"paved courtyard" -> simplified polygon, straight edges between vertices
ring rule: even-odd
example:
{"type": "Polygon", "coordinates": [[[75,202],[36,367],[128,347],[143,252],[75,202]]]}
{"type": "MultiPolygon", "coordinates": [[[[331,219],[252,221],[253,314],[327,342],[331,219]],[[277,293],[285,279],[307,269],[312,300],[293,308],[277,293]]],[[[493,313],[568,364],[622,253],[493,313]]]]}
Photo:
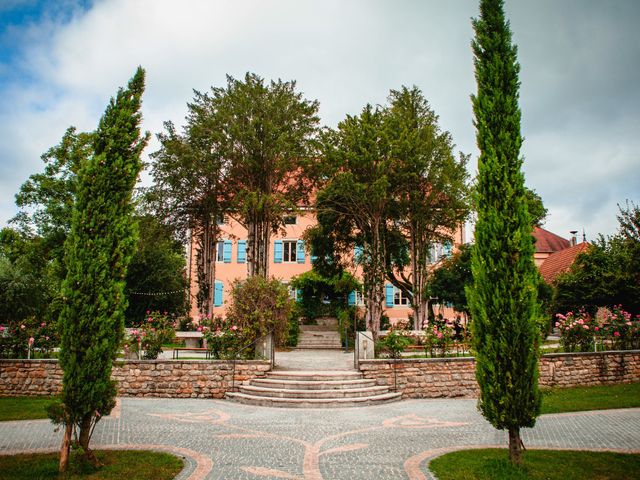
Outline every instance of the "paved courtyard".
{"type": "MultiPolygon", "coordinates": [[[[314,410],[255,407],[216,400],[121,398],[112,415],[100,422],[93,439],[93,447],[126,448],[143,448],[147,446],[176,453],[185,457],[187,466],[178,479],[288,479],[323,480],[419,479],[432,478],[426,467],[429,458],[462,446],[506,445],[506,435],[495,430],[477,413],[474,400],[408,400],[380,406],[345,409],[314,410]]],[[[640,409],[617,410],[541,416],[535,428],[523,431],[524,443],[530,448],[538,447],[640,451],[640,409]]],[[[47,420],[0,423],[0,454],[31,450],[50,450],[59,447],[61,436],[47,420]]]]}

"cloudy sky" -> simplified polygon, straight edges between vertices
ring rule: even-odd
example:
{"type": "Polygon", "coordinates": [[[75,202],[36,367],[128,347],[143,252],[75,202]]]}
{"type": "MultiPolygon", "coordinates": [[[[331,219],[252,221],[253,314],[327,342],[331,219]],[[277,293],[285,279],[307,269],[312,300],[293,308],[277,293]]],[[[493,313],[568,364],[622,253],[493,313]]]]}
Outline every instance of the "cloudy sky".
{"type": "MultiPolygon", "coordinates": [[[[147,88],[143,103],[144,127],[155,135],[167,119],[181,125],[194,89],[201,91],[225,84],[225,74],[240,77],[249,70],[269,79],[297,80],[298,89],[309,99],[318,99],[323,123],[333,127],[347,114],[358,113],[366,103],[383,103],[390,89],[418,85],[440,118],[441,128],[450,131],[459,150],[472,154],[471,174],[475,176],[477,152],[469,97],[475,88],[470,42],[473,35],[470,19],[477,15],[477,1],[378,0],[199,0],[1,0],[0,11],[0,227],[15,214],[14,195],[29,175],[44,169],[39,155],[58,142],[68,126],[93,131],[111,95],[130,78],[138,64],[147,69],[147,88]]],[[[519,52],[526,183],[541,195],[550,214],[545,227],[567,238],[568,231],[585,229],[588,239],[615,232],[617,205],[628,199],[640,204],[640,27],[640,2],[636,0],[595,1],[581,0],[507,0],[506,8],[519,52]]],[[[145,153],[158,148],[154,140],[145,153]]]]}

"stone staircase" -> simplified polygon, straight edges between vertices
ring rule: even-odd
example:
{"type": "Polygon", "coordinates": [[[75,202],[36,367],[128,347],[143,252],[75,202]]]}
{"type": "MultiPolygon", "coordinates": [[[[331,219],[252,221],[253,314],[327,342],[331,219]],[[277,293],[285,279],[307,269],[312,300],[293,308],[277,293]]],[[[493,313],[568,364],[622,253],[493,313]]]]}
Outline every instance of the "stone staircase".
{"type": "Polygon", "coordinates": [[[311,329],[312,330],[306,329],[310,326],[301,326],[301,330],[296,349],[341,349],[341,343],[340,334],[336,331],[322,331],[311,329]]]}
{"type": "Polygon", "coordinates": [[[231,400],[250,405],[297,408],[329,408],[374,405],[395,401],[400,399],[402,393],[390,392],[388,387],[376,385],[374,380],[363,379],[362,373],[355,371],[276,371],[267,372],[266,378],[256,378],[248,381],[241,385],[238,392],[227,392],[226,397],[231,400]]]}
{"type": "Polygon", "coordinates": [[[341,343],[340,335],[337,330],[337,320],[333,318],[323,318],[318,320],[318,325],[300,325],[301,330],[296,349],[341,349],[341,343]]]}

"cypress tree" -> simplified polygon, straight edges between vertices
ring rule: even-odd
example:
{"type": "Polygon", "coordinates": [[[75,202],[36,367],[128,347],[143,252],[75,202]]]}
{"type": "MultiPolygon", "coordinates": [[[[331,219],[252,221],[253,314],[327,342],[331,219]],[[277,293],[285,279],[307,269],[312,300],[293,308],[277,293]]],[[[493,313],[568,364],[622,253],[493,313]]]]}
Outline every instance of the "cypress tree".
{"type": "Polygon", "coordinates": [[[68,463],[69,442],[74,431],[87,458],[97,465],[97,460],[89,448],[91,434],[96,423],[114,408],[117,386],[111,378],[112,364],[116,357],[123,336],[126,301],[123,293],[127,267],[136,247],[137,227],[133,219],[132,192],[141,168],[140,154],[148,139],[140,134],[141,115],[139,111],[144,87],[144,71],[140,66],[126,88],[118,91],[116,98],[112,98],[101,119],[93,140],[93,155],[84,162],[79,171],[76,197],[71,222],[71,229],[65,245],[67,276],[63,284],[64,305],[59,320],[61,331],[60,363],[63,369],[62,420],[66,427],[61,453],[60,470],[64,471],[68,463]]]}
{"type": "Polygon", "coordinates": [[[518,104],[519,91],[517,48],[512,44],[510,27],[505,18],[502,0],[480,0],[480,18],[473,20],[475,38],[472,44],[478,95],[472,96],[479,152],[477,191],[477,219],[472,257],[473,284],[468,291],[477,364],[476,375],[480,388],[479,410],[495,428],[508,430],[510,460],[519,464],[523,447],[520,435],[520,427],[533,427],[540,408],[540,396],[537,384],[538,375],[537,330],[534,322],[538,311],[536,284],[537,272],[533,260],[534,249],[521,164],[520,149],[522,141],[520,130],[521,115],[518,104]]]}

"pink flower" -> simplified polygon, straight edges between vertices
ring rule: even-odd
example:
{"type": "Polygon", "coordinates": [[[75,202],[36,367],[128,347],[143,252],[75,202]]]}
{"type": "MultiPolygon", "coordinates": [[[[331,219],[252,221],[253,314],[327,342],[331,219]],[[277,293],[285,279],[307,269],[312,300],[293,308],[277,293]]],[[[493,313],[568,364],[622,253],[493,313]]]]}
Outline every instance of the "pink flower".
{"type": "Polygon", "coordinates": [[[31,347],[33,345],[35,341],[34,337],[30,337],[28,341],[28,343],[31,347]]]}
{"type": "Polygon", "coordinates": [[[233,325],[231,328],[231,330],[235,331],[239,328],[235,325],[233,325]]]}
{"type": "Polygon", "coordinates": [[[47,326],[46,325],[45,321],[44,323],[43,321],[40,326],[43,327],[47,326]]]}
{"type": "Polygon", "coordinates": [[[150,312],[149,310],[146,310],[146,313],[147,315],[151,313],[150,312]]]}
{"type": "Polygon", "coordinates": [[[437,338],[440,339],[442,339],[443,338],[443,334],[439,332],[437,334],[437,338]]]}
{"type": "Polygon", "coordinates": [[[589,330],[589,326],[585,324],[584,326],[583,324],[583,328],[587,330],[589,330]]]}
{"type": "Polygon", "coordinates": [[[50,337],[49,336],[45,336],[45,340],[48,341],[50,340],[50,337]]]}
{"type": "Polygon", "coordinates": [[[620,335],[621,334],[617,331],[615,331],[613,335],[615,336],[613,337],[619,337],[620,335]]]}
{"type": "Polygon", "coordinates": [[[594,329],[595,331],[599,331],[599,327],[596,326],[594,329]]]}
{"type": "Polygon", "coordinates": [[[559,325],[559,322],[555,322],[555,327],[559,327],[560,323],[559,325]]]}
{"type": "Polygon", "coordinates": [[[165,315],[167,315],[168,312],[166,310],[162,313],[165,315]]]}
{"type": "Polygon", "coordinates": [[[153,318],[151,317],[150,316],[147,320],[147,322],[153,322],[153,318]]]}
{"type": "Polygon", "coordinates": [[[5,327],[4,326],[0,326],[0,332],[4,332],[5,331],[5,327]]]}
{"type": "Polygon", "coordinates": [[[633,324],[629,321],[625,323],[627,324],[626,325],[630,326],[633,324]]]}
{"type": "Polygon", "coordinates": [[[196,330],[199,332],[203,331],[202,330],[202,327],[200,326],[198,326],[196,330]]]}
{"type": "Polygon", "coordinates": [[[21,328],[23,331],[26,327],[23,323],[20,328],[21,328]]]}

